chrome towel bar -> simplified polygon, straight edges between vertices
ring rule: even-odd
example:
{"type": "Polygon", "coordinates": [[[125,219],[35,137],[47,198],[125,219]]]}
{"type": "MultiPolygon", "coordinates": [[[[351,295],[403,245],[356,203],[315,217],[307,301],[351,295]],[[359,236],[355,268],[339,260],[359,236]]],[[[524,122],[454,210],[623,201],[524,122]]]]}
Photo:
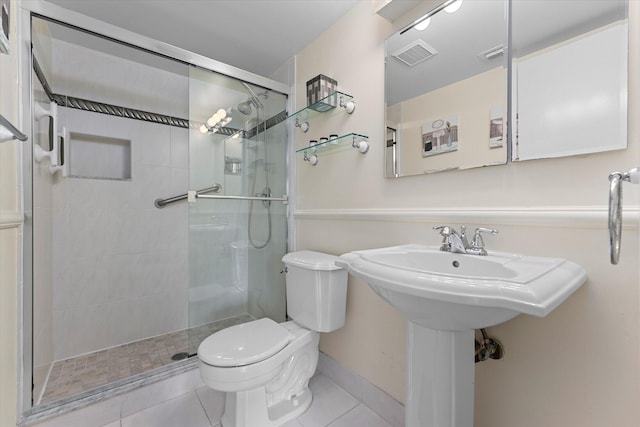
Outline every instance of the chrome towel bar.
{"type": "Polygon", "coordinates": [[[0,113],[0,125],[6,129],[11,135],[5,135],[4,132],[0,133],[0,142],[4,142],[14,140],[16,139],[22,141],[26,141],[28,136],[20,131],[11,123],[3,116],[0,113]]]}
{"type": "Polygon", "coordinates": [[[194,203],[196,198],[210,199],[229,200],[239,200],[262,201],[279,201],[284,204],[288,204],[288,196],[285,195],[281,197],[251,196],[237,196],[217,195],[199,194],[198,192],[190,191],[188,196],[188,200],[190,203],[194,203]]]}
{"type": "MultiPolygon", "coordinates": [[[[156,199],[154,203],[155,207],[159,209],[165,207],[166,205],[187,199],[190,192],[188,192],[183,194],[176,196],[164,199],[156,199]]],[[[199,194],[203,194],[211,192],[219,192],[222,188],[221,184],[214,184],[213,186],[202,189],[194,192],[194,193],[199,194]]]]}

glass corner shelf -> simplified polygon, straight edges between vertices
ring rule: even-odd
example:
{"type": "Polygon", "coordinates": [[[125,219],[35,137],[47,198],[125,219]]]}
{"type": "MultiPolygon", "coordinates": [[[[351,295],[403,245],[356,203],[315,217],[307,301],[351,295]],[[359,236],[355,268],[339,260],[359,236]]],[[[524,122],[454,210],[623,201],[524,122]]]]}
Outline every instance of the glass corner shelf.
{"type": "Polygon", "coordinates": [[[319,154],[324,152],[331,151],[348,147],[359,148],[361,142],[368,141],[368,136],[355,133],[349,133],[326,141],[304,147],[296,150],[296,153],[319,154]]]}
{"type": "Polygon", "coordinates": [[[348,104],[353,100],[353,96],[339,91],[334,91],[329,94],[315,103],[299,110],[288,116],[288,119],[294,118],[299,119],[306,120],[310,114],[314,114],[329,111],[337,107],[348,108],[348,104]]]}

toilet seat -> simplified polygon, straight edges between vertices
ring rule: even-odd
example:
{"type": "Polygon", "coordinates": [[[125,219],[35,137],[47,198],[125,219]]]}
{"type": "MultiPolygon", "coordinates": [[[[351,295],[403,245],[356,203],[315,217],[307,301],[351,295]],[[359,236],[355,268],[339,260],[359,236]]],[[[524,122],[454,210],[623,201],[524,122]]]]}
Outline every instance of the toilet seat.
{"type": "Polygon", "coordinates": [[[233,326],[212,334],[201,343],[198,352],[198,357],[205,363],[212,366],[225,367],[236,367],[254,364],[269,358],[287,346],[294,337],[289,330],[269,318],[265,318],[233,326]]]}

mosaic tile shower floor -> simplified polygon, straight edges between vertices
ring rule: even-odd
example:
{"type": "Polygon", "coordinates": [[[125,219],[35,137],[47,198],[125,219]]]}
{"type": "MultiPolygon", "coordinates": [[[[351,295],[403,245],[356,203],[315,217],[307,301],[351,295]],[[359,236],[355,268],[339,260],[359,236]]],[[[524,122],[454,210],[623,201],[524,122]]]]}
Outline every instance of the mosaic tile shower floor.
{"type": "Polygon", "coordinates": [[[190,355],[195,355],[199,344],[207,337],[213,333],[227,327],[253,320],[248,314],[239,316],[160,336],[146,339],[59,361],[53,363],[40,400],[41,404],[65,398],[97,387],[176,362],[172,357],[177,354],[186,352],[190,355]]]}

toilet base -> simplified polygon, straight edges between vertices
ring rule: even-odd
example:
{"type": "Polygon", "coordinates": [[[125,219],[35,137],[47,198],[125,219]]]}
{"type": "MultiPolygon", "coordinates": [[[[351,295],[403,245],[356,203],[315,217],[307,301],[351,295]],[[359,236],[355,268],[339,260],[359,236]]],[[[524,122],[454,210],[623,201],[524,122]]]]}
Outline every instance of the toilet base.
{"type": "Polygon", "coordinates": [[[225,408],[221,421],[222,427],[278,427],[298,417],[308,409],[312,401],[312,394],[308,387],[299,395],[289,400],[283,401],[273,406],[268,408],[266,402],[265,386],[260,388],[242,392],[226,393],[225,408]]]}
{"type": "Polygon", "coordinates": [[[215,367],[200,361],[200,372],[205,384],[212,388],[226,392],[224,412],[221,421],[223,427],[278,427],[299,416],[308,409],[312,401],[312,394],[308,384],[316,370],[319,354],[318,348],[319,334],[301,327],[293,322],[286,322],[282,324],[295,338],[282,350],[269,358],[251,365],[227,368],[215,367]]]}

